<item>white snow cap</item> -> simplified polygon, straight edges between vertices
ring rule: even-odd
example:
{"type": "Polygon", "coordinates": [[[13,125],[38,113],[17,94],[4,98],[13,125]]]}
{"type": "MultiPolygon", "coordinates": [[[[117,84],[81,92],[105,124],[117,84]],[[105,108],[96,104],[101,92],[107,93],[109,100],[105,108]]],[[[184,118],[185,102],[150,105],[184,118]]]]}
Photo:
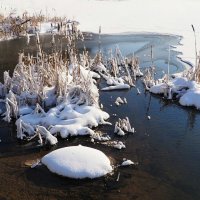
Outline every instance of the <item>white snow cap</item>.
{"type": "Polygon", "coordinates": [[[130,160],[125,160],[127,161],[122,161],[124,162],[120,165],[123,166],[134,165],[134,162],[130,160]]]}
{"type": "Polygon", "coordinates": [[[184,77],[178,77],[170,81],[168,85],[165,83],[160,83],[151,87],[149,91],[155,94],[164,94],[164,96],[167,92],[168,98],[169,99],[173,98],[172,97],[172,93],[178,94],[176,98],[180,98],[179,101],[180,104],[184,106],[194,106],[198,109],[200,109],[200,87],[199,83],[195,82],[196,81],[191,81],[184,77]]]}
{"type": "Polygon", "coordinates": [[[180,98],[179,103],[184,106],[194,106],[198,109],[200,109],[200,88],[192,88],[194,89],[190,89],[180,98]]]}
{"type": "Polygon", "coordinates": [[[103,176],[109,173],[113,170],[109,159],[104,153],[96,149],[84,146],[79,145],[77,146],[72,146],[59,149],[56,150],[46,155],[42,158],[41,162],[47,166],[50,171],[59,175],[65,176],[71,178],[79,179],[88,178],[95,178],[103,176]]]}

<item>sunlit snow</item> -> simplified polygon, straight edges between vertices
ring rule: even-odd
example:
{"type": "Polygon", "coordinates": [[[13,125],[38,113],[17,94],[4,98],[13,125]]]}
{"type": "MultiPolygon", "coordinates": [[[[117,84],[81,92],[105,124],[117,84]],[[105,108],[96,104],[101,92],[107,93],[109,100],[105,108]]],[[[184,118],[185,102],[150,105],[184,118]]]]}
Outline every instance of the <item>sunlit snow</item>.
{"type": "Polygon", "coordinates": [[[96,149],[79,145],[80,146],[74,146],[58,149],[48,154],[41,159],[42,163],[46,165],[49,169],[51,171],[59,175],[66,176],[66,177],[79,179],[86,178],[95,178],[103,176],[112,171],[112,169],[109,158],[102,152],[96,149]]]}

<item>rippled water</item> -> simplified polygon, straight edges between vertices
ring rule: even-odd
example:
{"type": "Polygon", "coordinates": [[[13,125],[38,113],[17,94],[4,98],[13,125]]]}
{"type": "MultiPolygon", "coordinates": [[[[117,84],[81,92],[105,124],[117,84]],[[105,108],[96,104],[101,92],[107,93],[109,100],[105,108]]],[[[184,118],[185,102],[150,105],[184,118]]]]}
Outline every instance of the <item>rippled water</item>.
{"type": "MultiPolygon", "coordinates": [[[[39,158],[53,149],[46,147],[36,147],[34,143],[24,144],[18,142],[15,137],[16,133],[14,124],[10,124],[0,121],[0,137],[1,141],[0,146],[0,199],[122,199],[139,199],[143,200],[148,199],[200,199],[200,175],[199,171],[200,167],[200,113],[194,109],[190,108],[184,108],[176,102],[172,103],[157,96],[151,95],[144,90],[141,80],[137,80],[136,86],[140,89],[142,95],[137,95],[136,88],[131,88],[130,90],[106,92],[100,92],[100,100],[104,106],[104,110],[108,112],[111,116],[109,121],[113,123],[120,117],[121,118],[128,116],[136,131],[133,135],[129,134],[123,137],[119,137],[113,134],[114,126],[101,126],[97,129],[109,134],[113,140],[122,140],[126,145],[126,149],[122,150],[115,149],[99,144],[101,143],[91,144],[89,137],[78,137],[65,140],[60,139],[58,144],[55,148],[66,146],[81,144],[93,147],[101,150],[109,156],[113,158],[115,164],[120,164],[124,157],[140,163],[137,167],[126,167],[116,169],[114,175],[93,180],[73,180],[66,178],[60,177],[49,172],[44,166],[33,169],[28,168],[24,166],[24,161],[39,158]],[[127,98],[128,104],[116,108],[114,101],[118,96],[127,98]],[[116,180],[120,171],[120,178],[118,182],[116,180]],[[146,116],[151,115],[150,121],[146,116]]],[[[149,63],[150,45],[154,45],[154,55],[155,61],[158,65],[158,75],[164,70],[168,55],[167,48],[169,41],[175,45],[179,40],[175,37],[171,36],[149,35],[121,35],[108,36],[102,36],[101,49],[105,53],[111,48],[115,48],[116,44],[120,47],[123,54],[132,54],[133,50],[141,59],[141,67],[147,67],[149,63]]],[[[28,51],[28,47],[34,53],[34,39],[32,38],[31,48],[25,45],[25,39],[16,40],[0,43],[0,67],[1,80],[3,71],[9,69],[11,72],[17,61],[17,57],[18,51],[28,51]]],[[[92,54],[98,49],[98,42],[95,38],[93,41],[86,41],[85,44],[92,54]]],[[[182,70],[184,66],[177,60],[172,59],[171,68],[171,72],[177,72],[182,70]]],[[[43,37],[44,47],[48,51],[48,37],[43,37]]],[[[102,80],[99,85],[100,89],[105,84],[102,80]]]]}

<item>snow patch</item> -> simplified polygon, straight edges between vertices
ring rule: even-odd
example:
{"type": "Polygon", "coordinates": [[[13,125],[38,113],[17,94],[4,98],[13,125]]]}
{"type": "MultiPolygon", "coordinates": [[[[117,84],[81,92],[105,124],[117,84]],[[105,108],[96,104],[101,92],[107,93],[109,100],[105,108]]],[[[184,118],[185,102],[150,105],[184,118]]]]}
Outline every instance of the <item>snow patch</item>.
{"type": "Polygon", "coordinates": [[[127,160],[122,162],[121,166],[125,166],[134,165],[135,163],[134,162],[130,160],[127,160]]]}

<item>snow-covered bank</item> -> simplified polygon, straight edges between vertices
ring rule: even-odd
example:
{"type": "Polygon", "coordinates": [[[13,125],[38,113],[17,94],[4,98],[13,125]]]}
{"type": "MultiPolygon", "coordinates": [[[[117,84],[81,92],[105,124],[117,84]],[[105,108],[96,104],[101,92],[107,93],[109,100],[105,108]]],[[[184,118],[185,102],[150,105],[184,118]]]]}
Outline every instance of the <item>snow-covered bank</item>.
{"type": "MultiPolygon", "coordinates": [[[[56,2],[53,0],[42,0],[44,1],[35,0],[34,4],[29,0],[0,0],[1,8],[1,12],[7,12],[12,8],[16,8],[18,12],[23,12],[26,10],[33,13],[43,11],[44,14],[53,16],[64,15],[71,19],[77,19],[81,24],[81,29],[84,31],[98,32],[98,26],[101,25],[103,33],[141,32],[166,33],[181,35],[184,37],[182,42],[183,46],[178,47],[179,51],[183,52],[182,58],[191,62],[194,63],[194,45],[193,33],[191,27],[191,23],[197,28],[199,23],[196,14],[199,12],[200,2],[195,0],[171,0],[167,1],[163,0],[144,0],[136,1],[138,0],[117,1],[75,0],[57,0],[56,2]],[[110,17],[111,14],[114,17],[110,17]]],[[[199,38],[199,30],[196,30],[197,38],[199,38]]]]}
{"type": "Polygon", "coordinates": [[[109,158],[102,152],[96,149],[91,148],[79,145],[80,146],[74,146],[58,149],[46,155],[41,159],[42,163],[46,165],[50,171],[59,175],[65,176],[71,178],[80,179],[87,178],[91,178],[91,179],[100,177],[112,172],[112,167],[109,158]]]}
{"type": "MultiPolygon", "coordinates": [[[[103,56],[102,51],[97,51],[95,57],[91,58],[88,52],[85,50],[79,55],[76,44],[78,40],[82,39],[82,33],[77,27],[78,24],[69,21],[66,27],[66,35],[59,36],[65,38],[67,47],[65,55],[54,49],[55,42],[54,34],[52,33],[52,54],[46,54],[42,49],[40,43],[40,38],[39,33],[35,34],[37,52],[36,56],[30,55],[19,54],[19,60],[11,76],[8,71],[4,71],[4,83],[0,85],[0,100],[4,106],[2,115],[4,120],[8,122],[15,118],[17,129],[17,138],[29,141],[35,138],[39,138],[38,142],[42,145],[48,143],[54,146],[58,141],[57,136],[64,138],[71,136],[88,135],[93,139],[102,141],[110,139],[107,136],[103,137],[91,129],[96,127],[100,124],[108,125],[112,124],[105,121],[109,118],[109,114],[100,109],[99,102],[99,91],[97,81],[94,79],[104,78],[108,86],[107,89],[128,89],[133,86],[138,76],[143,76],[140,70],[138,57],[134,56],[127,58],[122,55],[118,47],[115,52],[108,58],[103,56]]],[[[120,122],[119,120],[118,128],[128,132],[134,132],[130,125],[128,117],[120,122]]],[[[123,103],[127,103],[126,98],[123,103]]]]}
{"type": "MultiPolygon", "coordinates": [[[[68,55],[63,56],[60,52],[54,52],[48,55],[42,51],[40,44],[40,37],[36,33],[37,47],[38,51],[36,57],[29,55],[19,54],[19,60],[11,77],[8,71],[4,71],[4,83],[0,85],[0,96],[4,111],[3,116],[5,121],[9,122],[14,118],[16,119],[17,133],[17,138],[22,139],[30,140],[35,138],[39,138],[39,144],[49,143],[54,146],[58,141],[56,137],[59,135],[63,138],[70,136],[87,135],[102,139],[91,129],[101,124],[111,124],[105,121],[109,118],[109,114],[101,110],[99,106],[99,92],[97,87],[95,78],[100,78],[100,75],[91,70],[91,65],[95,66],[96,60],[92,60],[86,51],[81,54],[75,53],[77,40],[83,35],[77,28],[77,23],[73,23],[69,22],[67,26],[67,35],[65,36],[67,40],[68,50],[67,48],[68,55]]],[[[54,38],[54,34],[52,34],[52,41],[54,38]]],[[[100,65],[102,69],[103,64],[100,65]]]]}

